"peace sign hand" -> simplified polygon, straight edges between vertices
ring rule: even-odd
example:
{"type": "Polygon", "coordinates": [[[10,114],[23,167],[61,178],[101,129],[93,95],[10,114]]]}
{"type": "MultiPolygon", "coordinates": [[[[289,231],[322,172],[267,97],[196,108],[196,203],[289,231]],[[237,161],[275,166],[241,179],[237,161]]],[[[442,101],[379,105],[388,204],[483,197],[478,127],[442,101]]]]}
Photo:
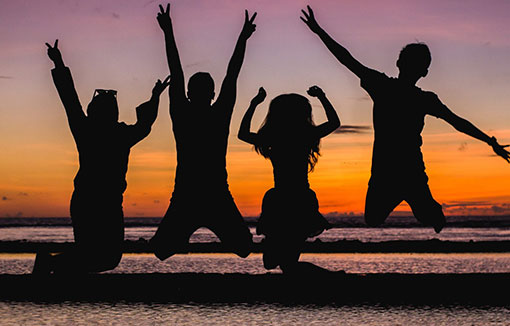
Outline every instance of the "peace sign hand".
{"type": "Polygon", "coordinates": [[[242,31],[241,30],[241,35],[244,39],[248,39],[253,33],[256,29],[256,25],[253,23],[255,18],[257,15],[256,11],[250,19],[247,10],[245,10],[245,19],[242,31]]]}
{"type": "Polygon", "coordinates": [[[304,11],[306,10],[301,10],[301,11],[305,18],[301,17],[299,18],[309,27],[312,32],[317,33],[319,32],[321,28],[315,18],[314,13],[311,7],[307,5],[308,12],[304,11]]]}
{"type": "Polygon", "coordinates": [[[55,64],[55,66],[62,64],[63,66],[63,61],[61,53],[59,49],[58,48],[58,39],[56,39],[54,43],[53,48],[49,43],[45,43],[46,46],[48,47],[47,52],[48,56],[55,64]]]}
{"type": "Polygon", "coordinates": [[[172,28],[172,25],[170,15],[170,3],[168,3],[165,11],[165,8],[164,10],[162,5],[159,5],[160,12],[157,15],[157,20],[162,30],[167,30],[172,28]]]}
{"type": "Polygon", "coordinates": [[[152,95],[156,97],[159,97],[161,94],[166,88],[170,83],[170,81],[171,75],[167,76],[163,82],[159,79],[157,81],[152,91],[152,95]]]}

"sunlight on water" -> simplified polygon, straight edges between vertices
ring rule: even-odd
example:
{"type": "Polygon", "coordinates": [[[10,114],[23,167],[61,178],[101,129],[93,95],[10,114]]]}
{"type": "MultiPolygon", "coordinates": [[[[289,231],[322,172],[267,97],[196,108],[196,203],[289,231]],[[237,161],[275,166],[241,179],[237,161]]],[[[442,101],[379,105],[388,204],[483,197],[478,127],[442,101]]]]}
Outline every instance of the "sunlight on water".
{"type": "Polygon", "coordinates": [[[0,316],[2,316],[2,324],[9,325],[137,325],[167,325],[192,326],[205,325],[211,326],[246,325],[287,325],[291,326],[306,325],[338,325],[349,326],[353,325],[380,326],[410,325],[463,326],[482,325],[487,326],[508,325],[510,313],[510,309],[503,307],[463,307],[459,306],[433,307],[422,306],[414,307],[358,306],[321,306],[311,305],[291,306],[271,304],[215,304],[209,305],[179,304],[111,303],[66,302],[57,304],[48,304],[24,302],[0,302],[0,316]]]}
{"type": "MultiPolygon", "coordinates": [[[[300,259],[334,271],[343,270],[349,273],[510,273],[510,253],[455,253],[449,254],[399,253],[386,253],[382,254],[370,253],[363,253],[357,254],[348,253],[344,254],[303,254],[300,259]]],[[[125,254],[119,266],[110,272],[115,273],[174,273],[183,272],[206,273],[238,273],[261,274],[268,272],[263,266],[261,254],[252,254],[244,260],[232,254],[198,254],[176,255],[164,261],[160,261],[151,254],[125,254]]],[[[0,274],[23,274],[32,272],[35,254],[0,254],[0,274]]],[[[277,269],[270,272],[281,272],[277,269]]]]}
{"type": "MultiPolygon", "coordinates": [[[[510,240],[510,228],[445,228],[440,234],[436,234],[432,228],[412,227],[414,228],[398,227],[376,229],[370,228],[334,228],[326,231],[318,237],[321,241],[330,242],[341,240],[358,240],[364,242],[372,242],[402,240],[425,240],[434,239],[454,241],[497,241],[510,240]]],[[[26,240],[36,242],[70,242],[74,241],[72,229],[70,226],[52,227],[39,226],[35,227],[6,227],[0,228],[0,241],[7,241],[26,240]]],[[[148,240],[154,235],[157,227],[126,227],[125,232],[125,239],[135,241],[141,238],[148,240]]],[[[217,237],[209,230],[204,228],[200,228],[190,237],[190,242],[209,242],[218,241],[217,237]]],[[[250,230],[254,237],[254,242],[260,242],[262,237],[255,234],[255,228],[251,227],[250,230]]]]}

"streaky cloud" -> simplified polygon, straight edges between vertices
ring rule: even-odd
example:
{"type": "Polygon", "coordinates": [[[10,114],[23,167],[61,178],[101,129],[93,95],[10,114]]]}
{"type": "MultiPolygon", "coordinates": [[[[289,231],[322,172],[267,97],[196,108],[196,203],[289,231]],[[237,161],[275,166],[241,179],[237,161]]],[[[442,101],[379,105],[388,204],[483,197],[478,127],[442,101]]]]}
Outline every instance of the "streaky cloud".
{"type": "Polygon", "coordinates": [[[333,133],[338,134],[358,134],[367,133],[371,128],[370,126],[362,125],[343,125],[333,133]]]}

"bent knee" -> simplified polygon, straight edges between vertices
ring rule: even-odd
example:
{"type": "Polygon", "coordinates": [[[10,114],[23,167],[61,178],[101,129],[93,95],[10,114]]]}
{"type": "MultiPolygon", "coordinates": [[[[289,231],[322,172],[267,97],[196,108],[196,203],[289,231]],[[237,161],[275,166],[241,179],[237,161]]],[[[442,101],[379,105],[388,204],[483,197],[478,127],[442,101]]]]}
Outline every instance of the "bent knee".
{"type": "Polygon", "coordinates": [[[253,243],[250,238],[250,241],[245,243],[242,245],[235,248],[234,251],[235,254],[242,258],[245,258],[249,256],[252,251],[253,247],[253,243]]]}
{"type": "Polygon", "coordinates": [[[228,245],[233,248],[233,252],[237,255],[242,258],[244,258],[248,257],[253,250],[254,245],[253,242],[251,234],[249,236],[242,238],[244,239],[238,239],[237,241],[233,241],[228,245]]]}
{"type": "Polygon", "coordinates": [[[94,265],[92,269],[93,272],[100,272],[115,269],[119,264],[122,258],[122,252],[118,251],[120,252],[113,252],[102,254],[98,256],[94,265]]]}

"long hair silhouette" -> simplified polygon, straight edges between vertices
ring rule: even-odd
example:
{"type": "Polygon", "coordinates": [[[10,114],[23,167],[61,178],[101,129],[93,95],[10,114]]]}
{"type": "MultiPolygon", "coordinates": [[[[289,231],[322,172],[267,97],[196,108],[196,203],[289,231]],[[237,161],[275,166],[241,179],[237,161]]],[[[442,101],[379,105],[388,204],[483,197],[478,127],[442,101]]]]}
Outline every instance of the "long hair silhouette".
{"type": "Polygon", "coordinates": [[[320,155],[320,138],[310,137],[315,125],[312,114],[312,108],[308,99],[302,95],[290,93],[292,94],[283,94],[276,97],[271,101],[266,118],[258,131],[258,134],[262,141],[258,143],[254,144],[255,150],[265,158],[270,158],[274,143],[279,142],[292,141],[297,135],[301,135],[307,141],[303,142],[292,142],[303,145],[303,149],[307,151],[309,171],[313,171],[314,167],[317,162],[320,155]]]}

